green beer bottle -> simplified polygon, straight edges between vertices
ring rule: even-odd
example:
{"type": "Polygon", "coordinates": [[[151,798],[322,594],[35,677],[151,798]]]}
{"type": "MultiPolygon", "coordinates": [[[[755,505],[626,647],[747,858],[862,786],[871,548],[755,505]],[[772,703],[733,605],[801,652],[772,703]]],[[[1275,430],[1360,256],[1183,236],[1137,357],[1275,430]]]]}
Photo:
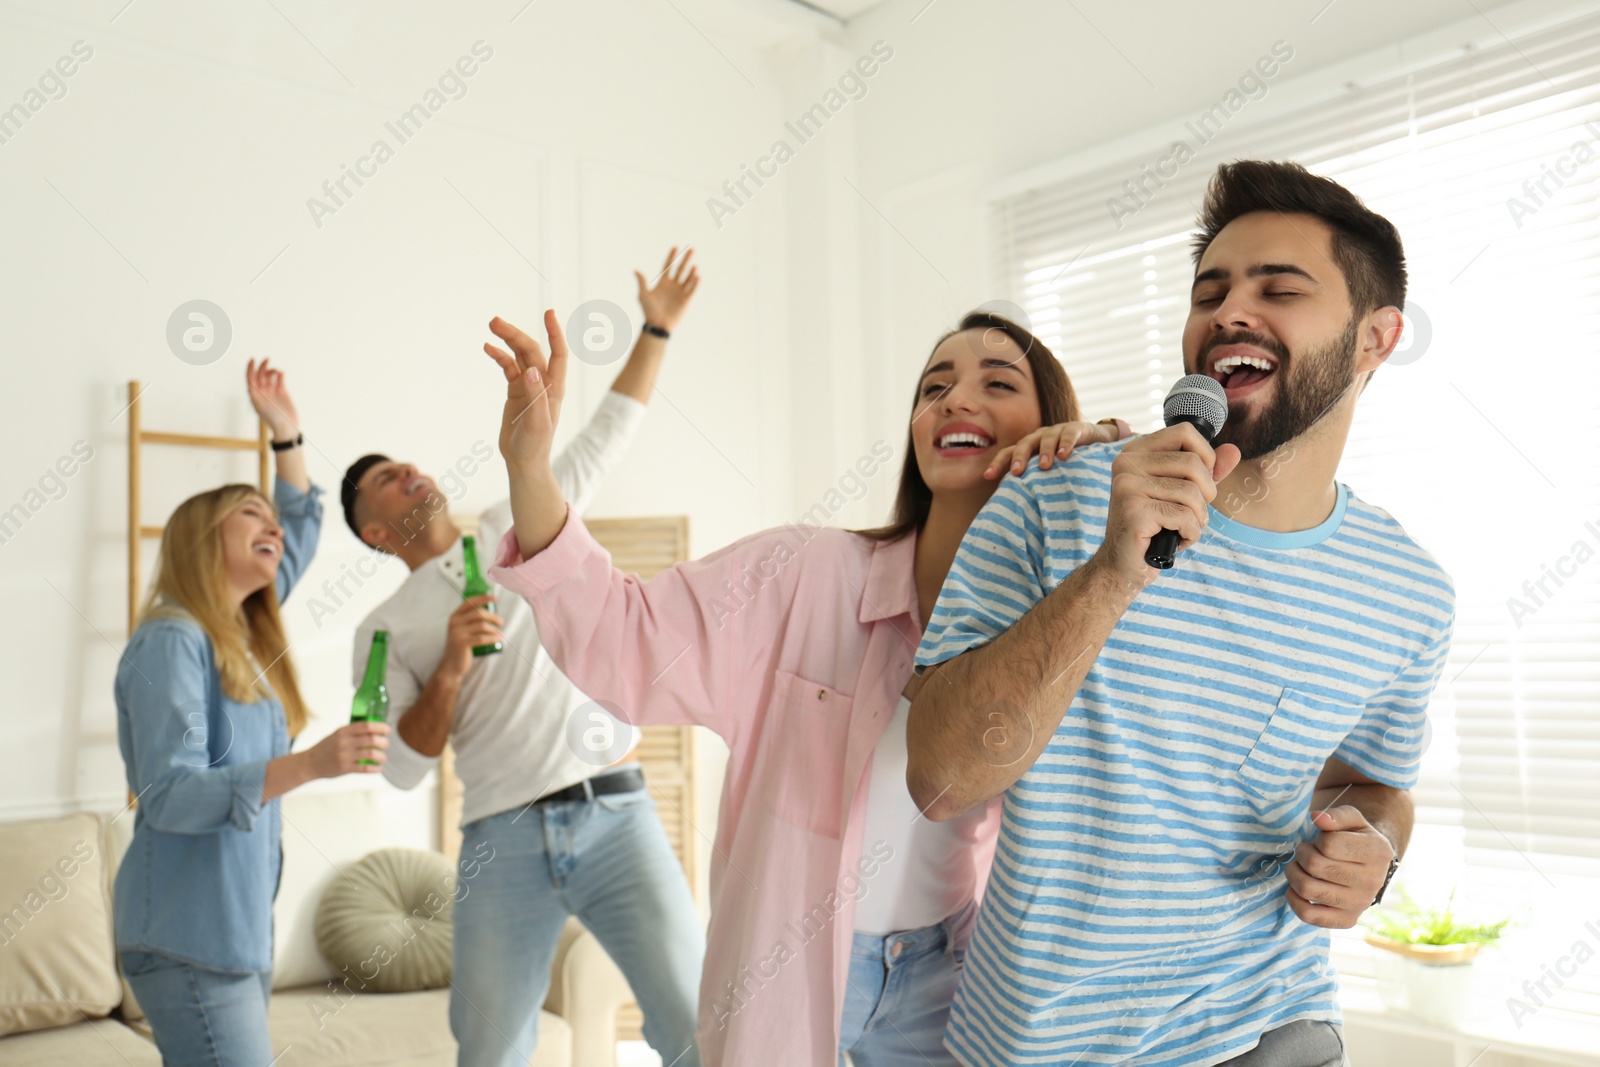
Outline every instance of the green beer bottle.
{"type": "MultiPolygon", "coordinates": [[[[385,682],[388,644],[388,633],[379,629],[374,634],[364,677],[361,685],[356,692],[352,703],[351,722],[388,722],[389,697],[385,682]]],[[[372,766],[373,760],[361,759],[358,763],[372,766]]]]}
{"type": "MultiPolygon", "coordinates": [[[[491,590],[481,571],[477,555],[474,535],[463,535],[464,586],[462,591],[464,599],[490,593],[491,590]]],[[[472,653],[475,657],[502,652],[504,643],[497,641],[493,643],[473,647],[472,653]]],[[[490,612],[495,612],[495,605],[492,600],[484,609],[490,612]]]]}

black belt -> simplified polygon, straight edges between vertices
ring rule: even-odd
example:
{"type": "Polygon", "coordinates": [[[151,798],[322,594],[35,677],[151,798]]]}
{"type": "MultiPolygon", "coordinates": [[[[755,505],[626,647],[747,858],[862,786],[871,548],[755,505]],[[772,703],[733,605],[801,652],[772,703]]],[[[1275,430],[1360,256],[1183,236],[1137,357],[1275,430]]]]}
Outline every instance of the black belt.
{"type": "Polygon", "coordinates": [[[597,796],[631,792],[641,790],[646,786],[642,771],[635,766],[596,776],[574,785],[542,796],[532,803],[536,805],[557,802],[582,801],[592,800],[597,796]]]}

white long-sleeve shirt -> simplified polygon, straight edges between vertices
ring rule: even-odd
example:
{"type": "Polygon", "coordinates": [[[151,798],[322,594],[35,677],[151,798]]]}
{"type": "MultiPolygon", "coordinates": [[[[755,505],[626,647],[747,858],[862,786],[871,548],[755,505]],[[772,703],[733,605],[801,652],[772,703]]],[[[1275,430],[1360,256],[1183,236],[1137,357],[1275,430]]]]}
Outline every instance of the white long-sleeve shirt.
{"type": "MultiPolygon", "coordinates": [[[[522,597],[497,591],[494,609],[503,619],[504,651],[475,658],[459,692],[450,732],[456,772],[465,785],[462,824],[525,805],[540,796],[593,777],[630,748],[638,732],[593,703],[554,664],[542,647],[532,612],[522,597]]],[[[352,684],[360,685],[375,630],[390,634],[386,676],[393,725],[411,708],[443,657],[449,615],[460,605],[464,577],[463,550],[459,538],[447,551],[412,572],[396,592],[362,621],[354,638],[352,684]]],[[[574,512],[583,511],[635,435],[647,410],[641,402],[609,390],[586,426],[552,462],[553,473],[574,512]]],[[[383,774],[393,784],[406,790],[415,787],[439,761],[411,749],[393,729],[383,774]]],[[[480,568],[487,574],[502,534],[513,525],[508,499],[482,513],[476,542],[480,568]]]]}

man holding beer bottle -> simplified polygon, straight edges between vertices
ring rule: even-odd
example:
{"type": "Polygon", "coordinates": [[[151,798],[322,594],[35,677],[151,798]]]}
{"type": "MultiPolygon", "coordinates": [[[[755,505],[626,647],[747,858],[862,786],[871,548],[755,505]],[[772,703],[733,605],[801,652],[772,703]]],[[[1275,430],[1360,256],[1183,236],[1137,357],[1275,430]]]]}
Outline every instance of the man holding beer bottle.
{"type": "MultiPolygon", "coordinates": [[[[409,464],[370,454],[348,468],[341,492],[347,524],[364,543],[402,559],[411,571],[399,590],[359,624],[352,675],[363,682],[374,634],[387,631],[387,690],[398,717],[383,774],[407,790],[422,781],[449,740],[464,787],[462,852],[490,856],[453,912],[453,974],[450,1018],[462,1065],[525,1065],[537,1044],[538,1011],[545,999],[558,937],[568,915],[577,915],[626,975],[644,1016],[644,1037],[673,1067],[699,1067],[693,1036],[704,936],[693,900],[632,754],[638,732],[609,715],[560,673],[541,646],[531,610],[519,596],[496,597],[481,575],[511,519],[508,500],[482,514],[477,538],[460,534],[435,483],[409,464]]],[[[689,251],[674,268],[675,248],[654,287],[636,272],[645,326],[619,375],[587,424],[553,464],[574,509],[582,511],[639,428],[670,336],[699,282],[689,251]]]]}

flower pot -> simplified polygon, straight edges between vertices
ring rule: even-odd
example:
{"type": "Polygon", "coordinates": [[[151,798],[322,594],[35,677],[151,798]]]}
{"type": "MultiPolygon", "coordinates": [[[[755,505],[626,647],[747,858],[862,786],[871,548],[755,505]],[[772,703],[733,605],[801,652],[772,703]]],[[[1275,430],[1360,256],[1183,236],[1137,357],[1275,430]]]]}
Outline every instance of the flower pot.
{"type": "Polygon", "coordinates": [[[1380,996],[1387,1009],[1408,1014],[1439,1025],[1453,1027],[1457,1025],[1469,998],[1473,974],[1471,964],[1483,944],[1476,942],[1440,946],[1402,943],[1368,932],[1364,940],[1381,951],[1374,954],[1374,970],[1380,996]]]}

